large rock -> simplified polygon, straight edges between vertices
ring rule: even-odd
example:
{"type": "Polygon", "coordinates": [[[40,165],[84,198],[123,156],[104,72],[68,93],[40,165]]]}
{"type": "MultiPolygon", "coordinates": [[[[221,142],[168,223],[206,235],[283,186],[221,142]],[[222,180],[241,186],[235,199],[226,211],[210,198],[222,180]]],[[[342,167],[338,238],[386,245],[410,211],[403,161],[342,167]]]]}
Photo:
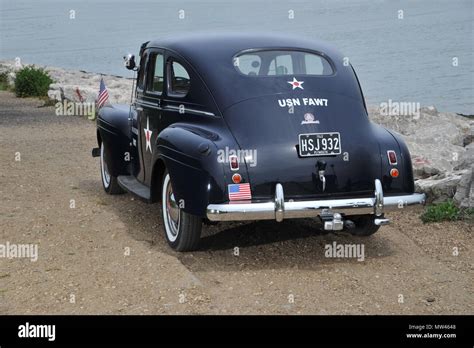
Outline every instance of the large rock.
{"type": "Polygon", "coordinates": [[[472,142],[474,131],[474,120],[451,113],[440,113],[433,107],[420,108],[419,112],[410,116],[404,115],[385,116],[378,107],[369,107],[369,116],[371,120],[402,135],[406,142],[411,154],[414,171],[416,190],[427,193],[428,202],[439,202],[451,198],[455,198],[455,202],[464,206],[472,204],[472,192],[471,188],[472,176],[469,176],[474,159],[474,146],[472,142]]]}
{"type": "Polygon", "coordinates": [[[22,68],[22,66],[19,62],[18,64],[14,61],[0,61],[0,73],[7,73],[8,78],[8,82],[10,86],[14,85],[15,76],[17,71],[22,68]]]}
{"type": "Polygon", "coordinates": [[[442,177],[438,176],[434,176],[426,179],[420,179],[415,181],[415,185],[416,191],[426,193],[428,203],[436,203],[444,201],[453,197],[457,191],[458,186],[462,177],[461,172],[456,174],[451,174],[447,176],[442,175],[442,177]]]}
{"type": "Polygon", "coordinates": [[[61,100],[65,98],[72,101],[76,101],[93,102],[97,99],[101,77],[103,78],[109,95],[109,101],[112,103],[130,103],[132,90],[132,79],[115,76],[90,73],[82,71],[68,71],[63,69],[47,67],[46,70],[56,83],[50,85],[50,89],[47,95],[52,99],[57,100],[61,100]]]}
{"type": "Polygon", "coordinates": [[[454,196],[454,200],[457,205],[463,208],[474,208],[474,185],[473,181],[474,177],[474,165],[472,165],[471,169],[467,170],[461,177],[454,196]]]}
{"type": "MultiPolygon", "coordinates": [[[[103,78],[109,94],[109,99],[111,103],[130,103],[131,97],[133,80],[130,78],[79,71],[62,69],[63,68],[47,67],[38,65],[38,67],[44,68],[48,73],[54,82],[50,87],[48,94],[50,99],[60,101],[64,99],[77,102],[94,102],[97,98],[99,89],[100,79],[103,78]]],[[[0,72],[7,71],[10,75],[13,83],[15,72],[23,67],[23,64],[18,65],[13,61],[0,61],[0,72]]]]}
{"type": "Polygon", "coordinates": [[[375,122],[402,135],[406,142],[411,154],[416,177],[422,178],[426,178],[439,173],[448,173],[458,169],[463,169],[467,167],[472,159],[466,152],[465,146],[469,144],[474,131],[474,120],[469,119],[458,115],[454,113],[438,113],[434,107],[421,108],[418,116],[385,116],[381,114],[379,108],[369,107],[369,117],[375,122]]]}

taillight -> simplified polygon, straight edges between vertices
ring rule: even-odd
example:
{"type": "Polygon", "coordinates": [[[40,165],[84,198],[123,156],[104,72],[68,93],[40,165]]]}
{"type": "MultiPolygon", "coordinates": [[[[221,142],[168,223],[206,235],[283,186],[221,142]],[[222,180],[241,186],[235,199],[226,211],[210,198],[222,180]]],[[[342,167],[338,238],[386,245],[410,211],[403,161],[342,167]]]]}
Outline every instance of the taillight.
{"type": "Polygon", "coordinates": [[[234,184],[240,184],[242,182],[242,178],[240,174],[236,173],[234,175],[233,173],[232,180],[234,184]]]}
{"type": "Polygon", "coordinates": [[[388,150],[387,152],[388,158],[390,165],[397,165],[397,159],[396,152],[392,150],[388,150]]]}
{"type": "Polygon", "coordinates": [[[399,176],[399,172],[398,169],[394,168],[392,169],[391,169],[390,173],[391,177],[396,178],[399,176]]]}
{"type": "Polygon", "coordinates": [[[231,155],[230,157],[229,155],[230,168],[232,171],[236,171],[239,170],[239,164],[237,156],[233,155],[231,155]]]}

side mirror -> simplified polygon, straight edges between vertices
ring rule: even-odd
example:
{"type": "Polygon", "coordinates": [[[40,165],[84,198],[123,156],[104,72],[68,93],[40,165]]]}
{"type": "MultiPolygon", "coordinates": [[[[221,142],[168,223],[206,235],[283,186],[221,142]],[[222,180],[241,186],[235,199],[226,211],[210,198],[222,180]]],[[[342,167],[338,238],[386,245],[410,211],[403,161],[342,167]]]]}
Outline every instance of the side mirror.
{"type": "Polygon", "coordinates": [[[129,70],[133,70],[136,68],[135,57],[133,54],[127,54],[127,55],[123,57],[124,61],[124,63],[125,67],[129,70]]]}

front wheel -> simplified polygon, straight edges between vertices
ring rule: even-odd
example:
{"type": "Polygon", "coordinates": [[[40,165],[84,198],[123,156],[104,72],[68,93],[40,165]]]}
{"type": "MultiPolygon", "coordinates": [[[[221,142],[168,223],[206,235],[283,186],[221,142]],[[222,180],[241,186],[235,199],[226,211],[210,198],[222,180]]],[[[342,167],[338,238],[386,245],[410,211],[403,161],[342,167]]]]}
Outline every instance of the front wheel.
{"type": "Polygon", "coordinates": [[[355,228],[351,229],[350,232],[352,235],[361,236],[369,236],[377,232],[380,227],[380,226],[374,224],[374,217],[371,215],[360,215],[362,216],[355,217],[351,219],[355,224],[355,228]]]}
{"type": "Polygon", "coordinates": [[[165,170],[162,186],[162,211],[163,223],[165,231],[165,236],[169,245],[177,251],[191,251],[197,249],[200,239],[202,224],[202,220],[200,217],[189,214],[183,211],[174,196],[169,173],[165,170]]]}

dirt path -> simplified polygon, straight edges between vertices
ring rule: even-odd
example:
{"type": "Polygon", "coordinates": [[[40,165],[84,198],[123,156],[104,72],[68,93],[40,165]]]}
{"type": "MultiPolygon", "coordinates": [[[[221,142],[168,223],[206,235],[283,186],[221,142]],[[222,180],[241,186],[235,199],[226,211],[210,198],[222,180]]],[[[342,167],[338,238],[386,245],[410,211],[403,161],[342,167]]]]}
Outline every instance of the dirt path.
{"type": "Polygon", "coordinates": [[[344,233],[323,234],[312,220],[273,222],[231,223],[205,228],[201,251],[181,254],[173,252],[167,245],[161,230],[159,206],[142,203],[128,194],[114,197],[105,194],[101,186],[98,159],[90,157],[90,149],[95,146],[95,123],[81,118],[68,116],[57,117],[52,107],[39,107],[42,103],[35,100],[20,100],[5,92],[0,92],[0,244],[38,244],[38,260],[34,262],[24,258],[0,258],[0,314],[96,314],[231,313],[372,314],[474,314],[473,247],[473,226],[463,222],[423,225],[416,215],[393,214],[394,223],[383,228],[371,238],[355,238],[344,233]],[[325,258],[325,244],[340,243],[364,243],[366,260],[325,258]],[[17,151],[21,156],[21,161],[14,161],[17,151]],[[458,256],[452,255],[455,247],[459,250],[458,256]],[[238,246],[239,256],[233,254],[238,246]]]}

